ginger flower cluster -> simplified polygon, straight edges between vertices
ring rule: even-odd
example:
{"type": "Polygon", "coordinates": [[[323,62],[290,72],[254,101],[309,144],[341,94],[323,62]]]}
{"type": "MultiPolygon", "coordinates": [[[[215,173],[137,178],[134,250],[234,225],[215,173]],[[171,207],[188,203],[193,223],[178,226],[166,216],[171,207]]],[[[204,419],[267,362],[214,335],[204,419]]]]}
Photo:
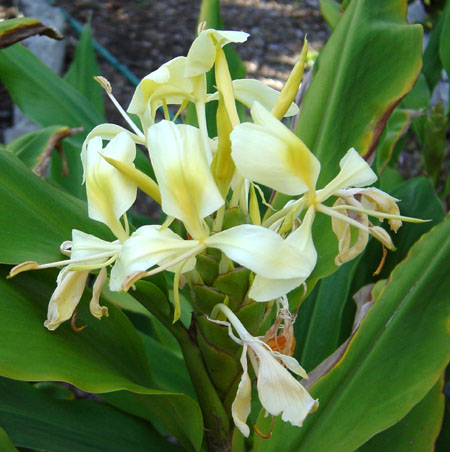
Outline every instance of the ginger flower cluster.
{"type": "MultiPolygon", "coordinates": [[[[285,298],[288,293],[305,282],[315,267],[318,257],[312,238],[312,228],[316,214],[328,215],[339,243],[338,264],[348,261],[363,251],[371,234],[389,248],[393,248],[392,240],[383,228],[370,224],[368,216],[387,220],[395,232],[407,218],[401,217],[395,199],[377,189],[366,187],[376,182],[377,176],[355,149],[350,149],[341,161],[339,174],[323,188],[316,189],[321,164],[303,142],[281,122],[283,116],[293,116],[300,110],[293,102],[300,80],[306,53],[306,45],[285,90],[280,93],[255,80],[231,80],[223,48],[228,43],[243,43],[249,35],[241,31],[200,30],[187,55],[175,58],[148,75],[139,83],[127,111],[138,118],[139,127],[117,103],[108,82],[102,78],[97,78],[129,124],[129,129],[113,124],[100,124],[87,135],[81,153],[87,197],[89,217],[108,226],[117,240],[108,242],[81,231],[73,230],[71,242],[64,242],[60,250],[68,259],[48,264],[29,261],[12,268],[10,277],[27,270],[61,267],[55,291],[49,303],[46,327],[53,331],[73,315],[82,295],[89,273],[97,273],[89,310],[97,319],[108,315],[108,309],[98,304],[102,288],[107,283],[112,291],[127,291],[140,279],[162,271],[174,274],[174,321],[178,320],[181,311],[178,292],[181,275],[196,274],[198,256],[216,248],[222,257],[220,269],[241,266],[251,271],[251,285],[245,299],[261,303],[285,298]],[[138,187],[159,204],[166,218],[163,224],[147,224],[130,233],[126,213],[135,202],[138,187]],[[276,212],[270,205],[262,219],[261,214],[267,204],[258,183],[294,198],[276,212]],[[135,168],[136,146],[143,148],[148,154],[155,178],[135,168]],[[209,102],[218,102],[217,117],[218,136],[211,138],[205,106],[209,102]],[[178,122],[189,103],[195,108],[198,127],[178,122]],[[224,222],[226,212],[234,209],[241,213],[242,222],[231,227],[224,222]],[[250,108],[252,122],[241,122],[236,107],[236,101],[250,108]],[[215,71],[217,92],[207,93],[206,72],[215,71]],[[177,233],[171,227],[174,222],[182,225],[183,233],[177,233]],[[173,105],[180,106],[173,117],[168,109],[173,105]],[[336,200],[332,207],[324,202],[331,198],[336,200]],[[158,121],[158,113],[161,109],[165,118],[158,121]],[[359,231],[355,240],[352,229],[359,231]]],[[[251,383],[248,371],[247,356],[253,364],[260,401],[267,411],[299,427],[308,413],[317,408],[317,403],[287,370],[306,378],[306,373],[293,357],[275,351],[260,339],[251,335],[228,306],[220,305],[211,318],[222,312],[239,336],[229,333],[242,347],[241,362],[243,373],[232,409],[233,419],[238,429],[248,437],[249,431],[246,420],[250,410],[251,383]]]]}

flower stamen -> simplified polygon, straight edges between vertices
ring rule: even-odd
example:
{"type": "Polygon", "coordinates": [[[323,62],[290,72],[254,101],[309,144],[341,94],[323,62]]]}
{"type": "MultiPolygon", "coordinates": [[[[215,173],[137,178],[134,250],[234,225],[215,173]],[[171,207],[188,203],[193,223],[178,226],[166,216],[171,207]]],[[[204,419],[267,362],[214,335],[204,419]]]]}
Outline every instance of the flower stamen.
{"type": "Polygon", "coordinates": [[[274,417],[275,416],[271,415],[271,424],[270,431],[267,433],[265,433],[261,432],[261,431],[256,424],[252,426],[256,434],[263,439],[270,439],[272,435],[274,427],[274,417]]]}

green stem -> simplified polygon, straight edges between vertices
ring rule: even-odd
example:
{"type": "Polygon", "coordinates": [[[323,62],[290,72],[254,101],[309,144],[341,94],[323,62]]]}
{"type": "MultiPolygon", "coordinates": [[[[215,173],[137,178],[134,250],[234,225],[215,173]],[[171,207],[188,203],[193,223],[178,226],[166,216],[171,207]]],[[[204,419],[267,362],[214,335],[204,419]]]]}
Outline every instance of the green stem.
{"type": "Polygon", "coordinates": [[[208,452],[227,452],[231,451],[231,433],[230,420],[211,380],[205,366],[200,350],[197,345],[194,337],[191,336],[186,328],[179,322],[172,324],[172,319],[167,314],[162,307],[154,303],[145,303],[145,305],[164,325],[174,336],[177,340],[182,351],[184,359],[194,387],[203,416],[206,439],[208,447],[208,452]]]}
{"type": "Polygon", "coordinates": [[[209,452],[226,452],[231,450],[230,437],[231,439],[231,431],[229,418],[212,382],[207,371],[200,351],[197,345],[189,335],[185,329],[183,337],[177,338],[181,348],[204,418],[204,425],[209,452]]]}

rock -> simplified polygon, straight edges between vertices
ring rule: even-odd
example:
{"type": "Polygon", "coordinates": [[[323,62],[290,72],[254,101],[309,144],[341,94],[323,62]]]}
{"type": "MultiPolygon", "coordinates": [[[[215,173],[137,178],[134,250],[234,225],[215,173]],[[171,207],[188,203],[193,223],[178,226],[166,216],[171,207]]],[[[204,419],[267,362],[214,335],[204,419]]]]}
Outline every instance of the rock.
{"type": "MultiPolygon", "coordinates": [[[[64,40],[59,41],[43,36],[34,36],[25,41],[26,47],[55,72],[60,73],[62,69],[64,60],[66,44],[64,40]]],[[[63,33],[65,28],[65,20],[63,15],[59,9],[49,6],[45,0],[21,0],[20,5],[21,12],[27,17],[33,17],[63,33]]],[[[3,139],[5,143],[9,143],[20,136],[39,127],[38,125],[31,121],[15,106],[13,110],[14,123],[13,127],[5,130],[3,139]]]]}

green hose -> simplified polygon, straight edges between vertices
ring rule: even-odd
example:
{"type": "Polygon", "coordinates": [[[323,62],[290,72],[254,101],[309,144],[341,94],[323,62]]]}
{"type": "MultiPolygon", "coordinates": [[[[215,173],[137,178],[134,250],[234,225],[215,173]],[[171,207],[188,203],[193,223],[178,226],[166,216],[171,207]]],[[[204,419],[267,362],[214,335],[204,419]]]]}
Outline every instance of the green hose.
{"type": "MultiPolygon", "coordinates": [[[[132,85],[136,87],[139,83],[139,79],[134,75],[128,67],[118,61],[118,59],[102,46],[94,39],[92,41],[94,50],[105,59],[109,63],[121,73],[125,76],[125,77],[132,85]]],[[[54,5],[54,0],[47,0],[47,2],[50,6],[58,8],[61,12],[71,27],[79,34],[81,34],[83,28],[81,24],[62,8],[54,5]]]]}

